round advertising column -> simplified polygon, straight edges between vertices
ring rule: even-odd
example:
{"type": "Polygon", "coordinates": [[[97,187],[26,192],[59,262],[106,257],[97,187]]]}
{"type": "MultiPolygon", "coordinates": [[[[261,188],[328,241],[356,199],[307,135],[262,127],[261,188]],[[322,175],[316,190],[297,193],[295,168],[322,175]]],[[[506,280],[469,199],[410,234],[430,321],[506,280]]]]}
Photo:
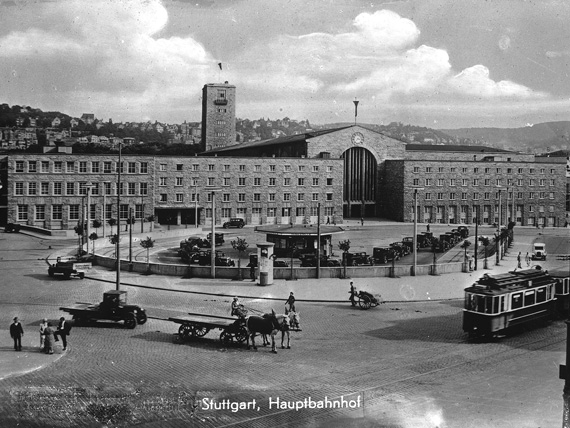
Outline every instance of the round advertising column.
{"type": "Polygon", "coordinates": [[[273,251],[274,243],[267,242],[257,243],[258,251],[257,249],[258,261],[259,277],[259,281],[258,285],[263,286],[269,285],[273,284],[273,251]]]}

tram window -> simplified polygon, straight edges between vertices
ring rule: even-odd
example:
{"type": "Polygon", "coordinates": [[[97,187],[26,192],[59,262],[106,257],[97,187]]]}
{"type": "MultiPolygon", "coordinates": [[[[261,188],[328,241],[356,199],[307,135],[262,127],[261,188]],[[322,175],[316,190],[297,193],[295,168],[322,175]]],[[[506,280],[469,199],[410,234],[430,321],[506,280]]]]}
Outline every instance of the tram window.
{"type": "Polygon", "coordinates": [[[504,312],[506,309],[505,305],[506,299],[504,295],[502,296],[500,296],[500,312],[504,312]]]}
{"type": "Polygon", "coordinates": [[[553,286],[548,286],[546,287],[547,295],[547,300],[551,300],[553,295],[553,289],[552,291],[553,286]]]}
{"type": "Polygon", "coordinates": [[[468,293],[466,293],[465,298],[465,303],[464,303],[466,311],[467,310],[473,310],[474,308],[473,295],[468,293]]]}
{"type": "Polygon", "coordinates": [[[536,290],[536,302],[538,303],[546,301],[546,292],[545,287],[541,287],[536,290]]]}
{"type": "Polygon", "coordinates": [[[499,313],[499,299],[498,297],[494,297],[493,300],[493,309],[492,313],[499,313]]]}
{"type": "Polygon", "coordinates": [[[569,278],[565,278],[564,280],[563,278],[564,288],[564,294],[568,294],[569,292],[569,288],[570,280],[569,278]]]}
{"type": "Polygon", "coordinates": [[[485,300],[486,300],[485,296],[477,296],[477,306],[476,311],[479,312],[485,312],[485,300]]]}
{"type": "Polygon", "coordinates": [[[523,303],[522,297],[522,293],[513,293],[511,297],[511,309],[514,309],[521,308],[523,303]]]}
{"type": "Polygon", "coordinates": [[[529,306],[535,304],[535,291],[533,290],[529,290],[524,293],[524,304],[525,306],[529,306]]]}

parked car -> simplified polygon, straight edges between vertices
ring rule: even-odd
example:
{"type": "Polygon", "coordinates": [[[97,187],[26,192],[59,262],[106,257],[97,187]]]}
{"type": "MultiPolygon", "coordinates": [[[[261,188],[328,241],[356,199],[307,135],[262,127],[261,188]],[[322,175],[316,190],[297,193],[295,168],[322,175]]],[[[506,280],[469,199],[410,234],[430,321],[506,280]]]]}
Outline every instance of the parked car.
{"type": "Polygon", "coordinates": [[[465,238],[469,237],[469,228],[466,226],[458,226],[457,230],[461,233],[461,237],[465,239],[465,238]]]}
{"type": "Polygon", "coordinates": [[[289,264],[286,262],[282,260],[274,260],[273,262],[273,266],[276,267],[289,267],[289,264]]]}
{"type": "Polygon", "coordinates": [[[245,226],[245,222],[244,219],[240,218],[230,218],[230,220],[229,221],[224,223],[223,226],[225,229],[234,227],[237,228],[242,228],[245,226]]]}
{"type": "Polygon", "coordinates": [[[531,255],[532,260],[546,260],[547,254],[545,243],[535,243],[533,244],[532,257],[531,255]]]}
{"type": "MultiPolygon", "coordinates": [[[[402,244],[408,248],[408,253],[412,253],[414,251],[413,246],[413,237],[404,237],[402,240],[402,244]]],[[[418,249],[419,247],[419,239],[417,243],[418,249]]]]}
{"type": "MultiPolygon", "coordinates": [[[[316,267],[317,263],[316,256],[313,254],[306,254],[301,260],[301,267],[316,267]]],[[[321,255],[320,262],[320,267],[333,267],[341,265],[340,261],[336,259],[332,259],[324,255],[321,255]]]]}
{"type": "MultiPolygon", "coordinates": [[[[215,236],[215,246],[219,246],[224,244],[225,240],[224,239],[224,234],[222,233],[216,233],[215,236]]],[[[212,236],[211,232],[207,234],[207,238],[208,239],[204,240],[204,244],[203,247],[211,247],[211,242],[212,236]]]]}
{"type": "Polygon", "coordinates": [[[5,226],[4,231],[7,233],[15,233],[19,232],[21,227],[20,224],[14,223],[9,223],[5,226]]]}
{"type": "Polygon", "coordinates": [[[367,253],[363,252],[359,252],[357,253],[345,253],[346,260],[347,266],[369,265],[373,264],[372,259],[367,253]]]}
{"type": "MultiPolygon", "coordinates": [[[[202,266],[206,266],[211,265],[211,251],[209,250],[203,250],[199,252],[198,257],[198,264],[202,266]]],[[[217,250],[216,250],[215,254],[216,260],[219,258],[225,258],[226,256],[224,252],[217,250]]],[[[216,261],[216,265],[218,265],[217,263],[216,261]]]]}
{"type": "Polygon", "coordinates": [[[384,264],[390,261],[394,261],[399,259],[398,255],[394,248],[388,248],[376,247],[373,248],[372,259],[373,263],[378,264],[384,264]]]}
{"type": "Polygon", "coordinates": [[[398,253],[399,257],[403,257],[407,255],[411,252],[410,248],[401,241],[399,242],[395,242],[390,244],[390,247],[393,248],[398,253]]]}

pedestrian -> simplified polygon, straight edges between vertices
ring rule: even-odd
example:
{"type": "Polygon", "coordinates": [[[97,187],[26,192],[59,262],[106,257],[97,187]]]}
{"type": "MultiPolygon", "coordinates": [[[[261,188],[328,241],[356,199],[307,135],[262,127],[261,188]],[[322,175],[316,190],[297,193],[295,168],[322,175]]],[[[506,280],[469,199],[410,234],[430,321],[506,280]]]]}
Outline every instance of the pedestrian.
{"type": "Polygon", "coordinates": [[[356,288],[353,283],[354,282],[350,282],[350,289],[349,293],[350,293],[349,301],[350,301],[352,306],[356,306],[356,302],[355,299],[357,292],[356,293],[356,288]]]}
{"type": "Polygon", "coordinates": [[[23,337],[24,333],[23,327],[19,321],[18,317],[13,318],[13,322],[10,326],[10,334],[14,342],[14,350],[16,351],[20,351],[22,350],[21,339],[23,337]]]}
{"type": "Polygon", "coordinates": [[[527,251],[525,258],[525,262],[526,260],[527,267],[530,267],[531,263],[531,257],[530,257],[528,252],[527,251]]]}
{"type": "Polygon", "coordinates": [[[517,268],[522,268],[521,261],[521,252],[519,252],[517,258],[517,268]]]}
{"type": "Polygon", "coordinates": [[[52,354],[54,353],[53,349],[54,345],[54,330],[50,321],[49,323],[48,321],[46,329],[45,328],[45,333],[44,352],[47,354],[52,354]]]}
{"type": "Polygon", "coordinates": [[[231,305],[231,316],[233,316],[235,315],[239,317],[239,315],[238,310],[240,305],[238,297],[234,297],[232,302],[231,305]]]}
{"type": "Polygon", "coordinates": [[[430,231],[430,224],[429,221],[426,227],[428,234],[430,231]]]}
{"type": "Polygon", "coordinates": [[[329,225],[330,225],[330,216],[327,216],[327,220],[326,224],[329,225]]]}
{"type": "Polygon", "coordinates": [[[364,220],[362,216],[361,218],[361,226],[365,225],[364,224],[364,220]]]}
{"type": "Polygon", "coordinates": [[[66,351],[67,347],[67,337],[70,333],[71,326],[67,321],[66,323],[65,317],[61,317],[59,322],[58,325],[57,330],[54,334],[54,338],[55,342],[59,342],[58,336],[61,337],[63,346],[63,351],[66,351]]]}
{"type": "Polygon", "coordinates": [[[48,322],[47,318],[44,318],[40,324],[39,328],[40,336],[40,351],[42,351],[44,350],[45,342],[45,329],[47,328],[48,322]]]}
{"type": "Polygon", "coordinates": [[[255,264],[251,263],[250,264],[250,277],[252,281],[255,281],[256,277],[256,268],[255,264]]]}
{"type": "Polygon", "coordinates": [[[289,312],[296,312],[295,305],[295,300],[294,293],[292,292],[290,292],[290,294],[286,302],[285,301],[285,305],[289,304],[289,312]]]}

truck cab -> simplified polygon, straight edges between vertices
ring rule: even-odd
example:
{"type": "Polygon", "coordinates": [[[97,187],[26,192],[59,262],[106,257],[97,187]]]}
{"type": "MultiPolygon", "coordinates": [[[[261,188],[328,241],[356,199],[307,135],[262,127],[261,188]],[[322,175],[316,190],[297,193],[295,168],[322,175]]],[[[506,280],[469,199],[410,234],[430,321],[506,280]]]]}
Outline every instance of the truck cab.
{"type": "Polygon", "coordinates": [[[532,256],[532,260],[546,260],[547,254],[545,243],[534,243],[533,245],[532,256]]]}

